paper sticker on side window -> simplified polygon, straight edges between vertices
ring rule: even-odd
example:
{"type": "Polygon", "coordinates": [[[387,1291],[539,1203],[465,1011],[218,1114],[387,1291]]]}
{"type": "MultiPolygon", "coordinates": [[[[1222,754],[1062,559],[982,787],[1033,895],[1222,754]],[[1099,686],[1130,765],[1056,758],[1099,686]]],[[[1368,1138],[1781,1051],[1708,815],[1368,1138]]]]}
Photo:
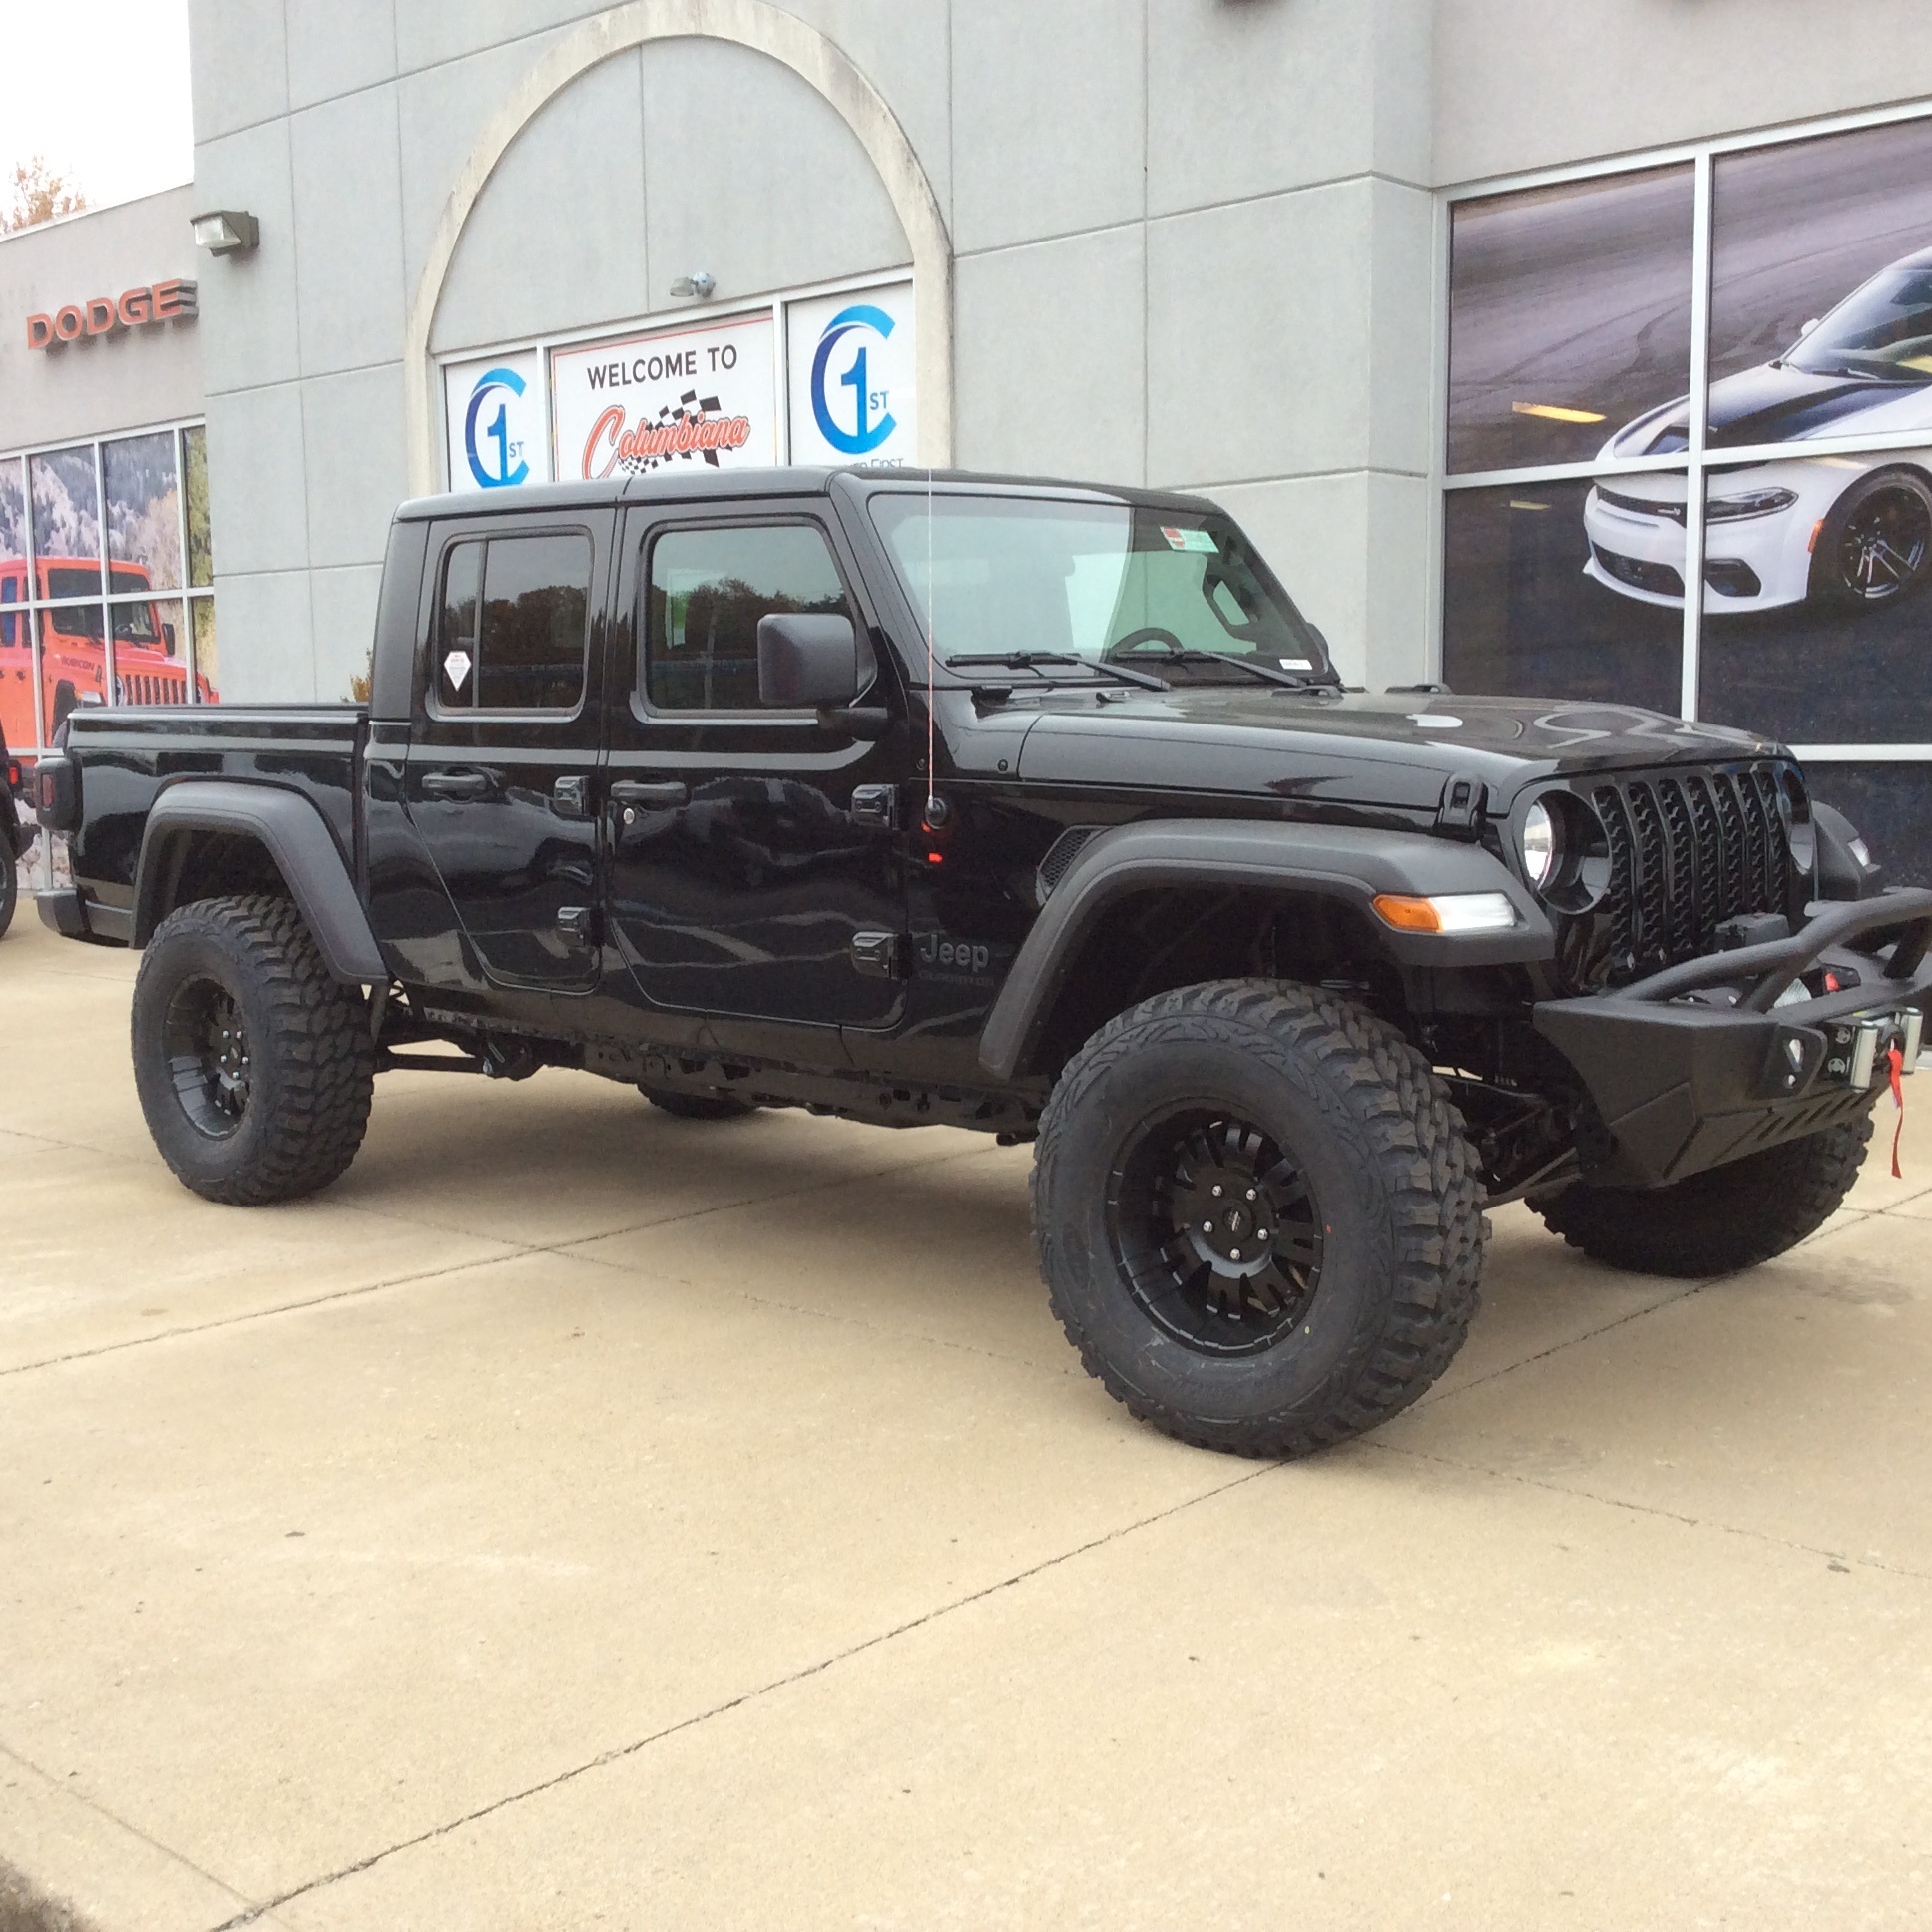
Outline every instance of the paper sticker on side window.
{"type": "Polygon", "coordinates": [[[1204,529],[1162,526],[1161,533],[1171,548],[1177,551],[1193,551],[1212,554],[1216,552],[1216,543],[1211,533],[1204,529]]]}

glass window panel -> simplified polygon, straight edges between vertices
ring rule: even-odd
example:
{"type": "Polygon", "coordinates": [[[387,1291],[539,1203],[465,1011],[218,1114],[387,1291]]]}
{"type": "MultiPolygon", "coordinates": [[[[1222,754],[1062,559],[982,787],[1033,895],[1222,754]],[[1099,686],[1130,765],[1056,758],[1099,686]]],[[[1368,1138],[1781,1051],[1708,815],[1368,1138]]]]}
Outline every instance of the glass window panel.
{"type": "Polygon", "coordinates": [[[109,606],[115,642],[115,702],[125,705],[176,705],[189,703],[183,607],[179,599],[158,599],[109,606]]]}
{"type": "Polygon", "coordinates": [[[809,524],[678,531],[659,537],[651,552],[647,628],[647,686],[650,702],[663,709],[752,711],[759,709],[756,639],[757,622],[768,613],[851,614],[824,534],[809,524]]]}
{"type": "Polygon", "coordinates": [[[1689,390],[1694,173],[1688,164],[1455,203],[1452,207],[1448,468],[1461,472],[1591,459],[1609,439],[1651,412],[1680,413],[1689,390]]]}
{"type": "Polygon", "coordinates": [[[35,660],[31,612],[23,610],[0,610],[0,736],[13,751],[39,743],[35,703],[35,660]]]}
{"type": "Polygon", "coordinates": [[[50,735],[77,706],[107,703],[102,607],[96,605],[44,608],[34,613],[40,660],[40,686],[46,726],[50,735]]]}
{"type": "Polygon", "coordinates": [[[102,452],[110,560],[123,568],[115,572],[116,579],[129,574],[134,580],[111,588],[177,589],[182,583],[180,495],[176,463],[176,435],[170,431],[104,443],[102,452]]]}
{"type": "Polygon", "coordinates": [[[1448,492],[1445,501],[1444,676],[1454,690],[1616,702],[1677,714],[1681,700],[1685,477],[1681,475],[1617,479],[1617,490],[1639,484],[1647,495],[1631,497],[1631,508],[1602,503],[1596,486],[1582,480],[1448,492]]]}
{"type": "Polygon", "coordinates": [[[0,602],[25,601],[28,591],[24,562],[27,554],[26,499],[25,470],[23,458],[0,459],[0,602]]]}
{"type": "Polygon", "coordinates": [[[190,585],[207,586],[212,584],[212,548],[210,526],[205,428],[197,426],[182,431],[190,585]]]}
{"type": "Polygon", "coordinates": [[[437,698],[442,707],[473,707],[476,702],[476,628],[485,545],[481,542],[464,542],[453,546],[445,559],[443,596],[439,624],[437,698]]]}
{"type": "Polygon", "coordinates": [[[100,560],[99,502],[92,444],[30,456],[29,465],[34,549],[38,559],[86,563],[100,560]]]}
{"type": "Polygon", "coordinates": [[[1932,448],[1788,459],[1708,472],[1699,712],[1704,718],[1803,743],[1932,741],[1932,602],[1924,594],[1932,569],[1932,448]]]}
{"type": "Polygon", "coordinates": [[[1932,886],[1932,763],[1858,763],[1812,762],[1805,771],[1811,796],[1842,811],[1863,834],[1889,885],[1932,886]]]}
{"type": "Polygon", "coordinates": [[[47,611],[43,632],[65,639],[91,643],[98,649],[105,635],[102,604],[98,600],[88,603],[72,603],[55,606],[47,611]]]}
{"type": "Polygon", "coordinates": [[[930,623],[938,656],[997,655],[1024,646],[1100,657],[1138,633],[1155,652],[1180,648],[1225,656],[1262,656],[1290,669],[1326,670],[1322,644],[1242,533],[1222,514],[993,496],[926,499],[911,493],[874,498],[871,513],[923,624],[930,623]]]}
{"type": "MultiPolygon", "coordinates": [[[[473,679],[476,706],[484,710],[566,710],[578,704],[583,686],[592,557],[591,540],[580,532],[492,538],[485,544],[473,679]]],[[[444,683],[462,697],[447,651],[443,661],[444,683]]]]}
{"type": "Polygon", "coordinates": [[[1710,443],[1719,447],[1874,431],[1932,431],[1932,121],[1923,119],[1719,156],[1713,162],[1710,443]]]}
{"type": "Polygon", "coordinates": [[[203,702],[219,702],[219,664],[217,641],[215,600],[210,596],[190,600],[191,621],[193,632],[193,667],[198,698],[203,702]]]}

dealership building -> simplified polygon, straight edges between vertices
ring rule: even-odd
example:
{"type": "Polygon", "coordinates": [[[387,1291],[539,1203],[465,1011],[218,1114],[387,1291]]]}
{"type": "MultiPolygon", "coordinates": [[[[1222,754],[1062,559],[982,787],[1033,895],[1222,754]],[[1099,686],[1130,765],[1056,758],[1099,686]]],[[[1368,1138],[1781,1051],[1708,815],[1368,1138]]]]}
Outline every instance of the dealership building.
{"type": "Polygon", "coordinates": [[[76,703],[339,700],[366,675],[386,529],[398,500],[447,488],[513,491],[545,479],[795,462],[887,461],[1183,487],[1212,496],[1251,530],[1351,681],[1562,696],[1586,735],[1593,706],[1632,704],[1772,732],[1801,748],[1817,791],[1861,820],[1898,878],[1932,879],[1932,48],[1917,0],[1867,0],[1851,13],[1805,0],[194,0],[195,183],[0,240],[0,723],[17,750],[43,743],[76,703]]]}

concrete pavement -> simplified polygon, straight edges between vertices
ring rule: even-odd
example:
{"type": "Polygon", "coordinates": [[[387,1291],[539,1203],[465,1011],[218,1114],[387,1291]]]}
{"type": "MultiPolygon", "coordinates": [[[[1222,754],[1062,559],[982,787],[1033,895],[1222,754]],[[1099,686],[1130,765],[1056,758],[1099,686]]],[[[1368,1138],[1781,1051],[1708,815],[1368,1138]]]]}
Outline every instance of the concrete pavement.
{"type": "Polygon", "coordinates": [[[1260,1467],[1182,1448],[1134,1424],[1085,1377],[1046,1310],[1026,1237],[1026,1152],[939,1128],[894,1134],[778,1113],[731,1124],[678,1123],[594,1078],[548,1073],[520,1086],[390,1075],[357,1167],[321,1200],[277,1210],[222,1210],[183,1192],[151,1152],[126,1065],[129,956],[52,941],[29,922],[0,947],[0,1860],[104,1927],[958,1926],[1913,1926],[1932,1918],[1932,1081],[1913,1094],[1903,1185],[1872,1169],[1835,1224],[1780,1263],[1709,1286],[1619,1277],[1571,1255],[1520,1208],[1499,1212],[1483,1314],[1450,1377],[1393,1426],[1308,1464],[1260,1467]]]}

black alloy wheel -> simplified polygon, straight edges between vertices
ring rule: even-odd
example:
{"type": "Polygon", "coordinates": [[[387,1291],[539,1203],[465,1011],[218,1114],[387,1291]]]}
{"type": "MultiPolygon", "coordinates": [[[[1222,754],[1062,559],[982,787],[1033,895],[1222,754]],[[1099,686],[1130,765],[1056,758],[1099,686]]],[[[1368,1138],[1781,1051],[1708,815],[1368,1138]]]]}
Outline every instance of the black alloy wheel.
{"type": "Polygon", "coordinates": [[[1162,1330],[1191,1349],[1218,1357],[1258,1353],[1292,1332],[1318,1291],[1323,1247],[1322,1218],[1312,1186],[1301,1164],[1254,1125],[1203,1103],[1165,1110],[1139,1123],[1116,1153],[1107,1184],[1107,1226],[1115,1260],[1136,1301],[1162,1330]]]}
{"type": "Polygon", "coordinates": [[[183,980],[174,990],[164,1022],[164,1048],[173,1085],[185,1116],[198,1131],[214,1139],[225,1139],[239,1131],[247,1109],[253,1075],[247,1033],[241,1007],[227,987],[212,978],[196,977],[183,980]]]}
{"type": "Polygon", "coordinates": [[[1319,988],[1246,978],[1186,986],[1145,1000],[1102,1026],[1064,1065],[1041,1118],[1032,1189],[1033,1230],[1051,1305],[1087,1367],[1131,1412],[1189,1443],[1262,1457],[1298,1457],[1374,1426],[1422,1394],[1452,1359],[1474,1315],[1486,1228],[1478,1197],[1478,1161],[1445,1089],[1419,1051],[1389,1024],[1319,988]]]}
{"type": "Polygon", "coordinates": [[[233,1206],[296,1200],[329,1184],[349,1166],[363,1137],[370,1112],[375,1058],[368,1005],[360,987],[335,982],[298,909],[288,900],[253,894],[192,901],[163,919],[143,952],[132,1005],[131,1040],[137,1093],[158,1150],[182,1183],[207,1199],[233,1206]]]}
{"type": "Polygon", "coordinates": [[[1817,552],[1830,600],[1858,610],[1894,602],[1917,587],[1925,579],[1932,554],[1932,488],[1915,475],[1895,470],[1863,480],[1836,505],[1819,537],[1817,552]]]}

